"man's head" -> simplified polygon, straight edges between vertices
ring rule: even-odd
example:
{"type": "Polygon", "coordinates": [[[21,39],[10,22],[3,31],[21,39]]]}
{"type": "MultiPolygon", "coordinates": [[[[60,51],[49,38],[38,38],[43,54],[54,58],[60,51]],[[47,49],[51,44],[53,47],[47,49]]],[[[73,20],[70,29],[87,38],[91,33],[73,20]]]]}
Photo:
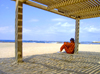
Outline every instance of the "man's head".
{"type": "Polygon", "coordinates": [[[74,42],[74,38],[71,38],[70,41],[74,42]]]}

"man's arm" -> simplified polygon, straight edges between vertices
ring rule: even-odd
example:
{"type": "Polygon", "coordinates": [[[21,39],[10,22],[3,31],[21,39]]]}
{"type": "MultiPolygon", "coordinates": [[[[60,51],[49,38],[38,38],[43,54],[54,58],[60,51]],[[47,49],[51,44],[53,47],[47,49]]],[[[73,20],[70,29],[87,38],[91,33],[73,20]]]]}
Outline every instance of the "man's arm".
{"type": "Polygon", "coordinates": [[[72,44],[68,42],[64,42],[64,44],[68,47],[72,44]]]}

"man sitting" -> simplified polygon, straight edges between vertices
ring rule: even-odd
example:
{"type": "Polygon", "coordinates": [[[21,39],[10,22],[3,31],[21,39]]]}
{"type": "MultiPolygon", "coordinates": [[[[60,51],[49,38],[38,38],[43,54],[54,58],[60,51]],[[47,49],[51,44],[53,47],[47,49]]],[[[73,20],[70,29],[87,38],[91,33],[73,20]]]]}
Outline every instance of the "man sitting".
{"type": "Polygon", "coordinates": [[[63,42],[65,43],[61,46],[60,51],[61,53],[64,48],[66,52],[66,53],[71,54],[75,53],[74,52],[75,45],[74,40],[74,38],[72,38],[71,37],[70,42],[63,42]]]}

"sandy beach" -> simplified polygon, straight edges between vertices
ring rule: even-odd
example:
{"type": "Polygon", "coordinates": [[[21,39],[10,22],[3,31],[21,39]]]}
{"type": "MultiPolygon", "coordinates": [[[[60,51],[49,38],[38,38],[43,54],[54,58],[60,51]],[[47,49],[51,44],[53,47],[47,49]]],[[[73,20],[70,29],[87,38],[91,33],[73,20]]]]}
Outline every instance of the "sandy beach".
{"type": "MultiPolygon", "coordinates": [[[[50,43],[23,43],[23,56],[28,56],[42,54],[55,53],[59,51],[62,44],[50,43]]],[[[15,44],[13,43],[0,43],[0,58],[8,58],[16,56],[15,55],[15,44]]],[[[79,44],[79,51],[95,52],[100,52],[100,45],[98,44],[79,44]]]]}
{"type": "Polygon", "coordinates": [[[23,58],[24,62],[20,64],[15,63],[15,58],[14,60],[15,54],[15,44],[13,43],[0,43],[0,74],[73,74],[90,73],[100,74],[100,45],[98,44],[79,44],[79,54],[74,54],[72,55],[64,53],[56,53],[59,51],[60,47],[63,44],[49,43],[23,43],[23,58]]]}

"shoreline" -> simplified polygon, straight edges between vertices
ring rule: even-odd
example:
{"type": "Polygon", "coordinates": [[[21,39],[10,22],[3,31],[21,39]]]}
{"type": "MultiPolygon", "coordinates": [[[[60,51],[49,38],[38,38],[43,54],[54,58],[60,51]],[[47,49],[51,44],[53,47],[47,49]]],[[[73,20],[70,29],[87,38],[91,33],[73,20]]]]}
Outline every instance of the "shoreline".
{"type": "MultiPolygon", "coordinates": [[[[31,43],[44,44],[64,44],[60,42],[55,42],[47,43],[43,43],[31,42],[21,42],[24,43],[31,43]]],[[[80,46],[80,44],[83,45],[85,44],[86,45],[100,45],[100,43],[92,42],[90,43],[79,43],[80,46]]],[[[16,43],[14,42],[0,42],[1,43],[16,43]]]]}
{"type": "MultiPolygon", "coordinates": [[[[49,41],[43,40],[45,41],[41,40],[22,40],[22,43],[55,43],[59,44],[57,43],[63,44],[63,42],[70,42],[68,41],[49,41]]],[[[100,44],[100,41],[80,41],[79,44],[100,44]]],[[[0,43],[15,43],[15,40],[0,40],[0,43]]]]}

